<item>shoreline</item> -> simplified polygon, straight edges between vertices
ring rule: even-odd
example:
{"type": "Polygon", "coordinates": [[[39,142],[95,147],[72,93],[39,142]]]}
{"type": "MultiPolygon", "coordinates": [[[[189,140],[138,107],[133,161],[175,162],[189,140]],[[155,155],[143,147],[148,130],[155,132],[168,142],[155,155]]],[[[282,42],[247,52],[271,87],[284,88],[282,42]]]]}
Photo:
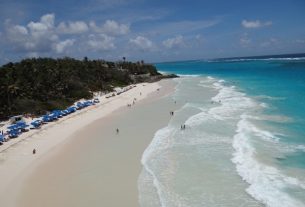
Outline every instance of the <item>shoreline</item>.
{"type": "Polygon", "coordinates": [[[33,171],[33,165],[36,165],[42,161],[46,157],[53,153],[56,153],[57,149],[74,140],[71,136],[78,133],[99,119],[103,119],[106,117],[112,116],[111,113],[121,110],[125,107],[128,109],[127,104],[130,104],[136,97],[136,105],[140,103],[148,97],[157,94],[157,89],[161,87],[160,82],[156,82],[154,83],[145,83],[139,84],[134,88],[118,96],[112,98],[105,103],[105,99],[101,99],[101,104],[95,109],[86,109],[72,117],[68,117],[64,120],[59,120],[58,122],[41,129],[39,132],[24,139],[14,146],[13,146],[6,151],[0,153],[1,158],[0,165],[0,176],[6,178],[2,183],[0,190],[1,195],[7,195],[2,203],[9,204],[5,206],[11,206],[10,204],[16,197],[17,190],[22,185],[15,180],[21,180],[26,177],[24,174],[30,175],[33,171]],[[37,154],[32,155],[32,149],[37,147],[37,154]],[[24,173],[25,170],[28,173],[24,173]]]}

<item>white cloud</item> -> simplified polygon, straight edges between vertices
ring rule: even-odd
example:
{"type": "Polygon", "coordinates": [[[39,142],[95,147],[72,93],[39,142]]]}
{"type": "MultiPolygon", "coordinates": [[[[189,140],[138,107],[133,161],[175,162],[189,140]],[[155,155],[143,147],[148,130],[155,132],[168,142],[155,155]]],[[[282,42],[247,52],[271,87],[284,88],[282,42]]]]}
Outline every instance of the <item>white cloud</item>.
{"type": "Polygon", "coordinates": [[[214,20],[207,20],[187,21],[167,22],[165,22],[161,24],[157,24],[150,26],[149,34],[156,35],[165,35],[167,36],[179,34],[183,34],[201,30],[211,27],[212,27],[220,23],[220,20],[216,19],[214,20]]]}
{"type": "Polygon", "coordinates": [[[10,24],[8,21],[6,24],[6,37],[7,37],[9,41],[19,43],[19,44],[26,40],[28,35],[28,31],[26,27],[19,25],[10,25],[10,24]]]}
{"type": "Polygon", "coordinates": [[[56,53],[61,53],[65,52],[67,48],[73,46],[75,42],[75,40],[73,39],[66,39],[68,40],[61,41],[57,43],[54,46],[54,50],[55,48],[56,53]]]}
{"type": "Polygon", "coordinates": [[[62,22],[58,25],[57,30],[59,33],[68,34],[76,34],[83,33],[88,31],[88,27],[86,23],[82,21],[74,21],[76,22],[71,22],[65,23],[67,22],[62,22]]]}
{"type": "Polygon", "coordinates": [[[91,34],[90,36],[89,34],[89,39],[87,42],[88,47],[89,45],[89,49],[96,51],[104,51],[111,50],[116,48],[114,42],[114,37],[109,36],[104,34],[100,34],[96,35],[95,34],[91,34]]]}
{"type": "Polygon", "coordinates": [[[98,27],[94,21],[91,21],[89,24],[89,25],[92,30],[96,32],[105,34],[110,35],[124,35],[128,33],[129,33],[130,29],[129,30],[129,25],[125,24],[120,24],[113,20],[107,20],[102,26],[98,27]]]}
{"type": "Polygon", "coordinates": [[[245,28],[253,29],[262,27],[266,26],[270,26],[272,25],[272,21],[262,22],[260,20],[256,20],[252,21],[242,20],[241,25],[245,28]]]}
{"type": "Polygon", "coordinates": [[[129,43],[139,49],[144,50],[151,50],[153,49],[153,45],[152,41],[146,38],[147,37],[139,36],[135,37],[137,38],[131,39],[130,38],[129,43]]]}
{"type": "Polygon", "coordinates": [[[43,52],[50,51],[54,42],[58,41],[58,37],[54,31],[54,26],[55,14],[46,14],[41,17],[39,22],[35,22],[31,21],[25,26],[17,25],[13,25],[10,21],[6,21],[5,26],[6,26],[5,30],[7,39],[11,44],[13,49],[18,51],[33,52],[43,52]]]}
{"type": "Polygon", "coordinates": [[[173,38],[170,38],[162,42],[162,43],[165,47],[170,49],[173,48],[177,48],[185,46],[185,42],[184,41],[183,36],[179,35],[173,38]]]}
{"type": "Polygon", "coordinates": [[[117,35],[123,35],[128,33],[129,31],[129,26],[123,24],[119,24],[115,21],[111,20],[107,20],[104,25],[104,29],[106,33],[117,35]]]}
{"type": "Polygon", "coordinates": [[[54,23],[55,15],[53,14],[46,14],[41,17],[39,22],[35,22],[31,21],[27,26],[29,29],[30,33],[34,36],[38,37],[39,36],[43,36],[48,34],[49,36],[48,32],[54,28],[54,23]]]}

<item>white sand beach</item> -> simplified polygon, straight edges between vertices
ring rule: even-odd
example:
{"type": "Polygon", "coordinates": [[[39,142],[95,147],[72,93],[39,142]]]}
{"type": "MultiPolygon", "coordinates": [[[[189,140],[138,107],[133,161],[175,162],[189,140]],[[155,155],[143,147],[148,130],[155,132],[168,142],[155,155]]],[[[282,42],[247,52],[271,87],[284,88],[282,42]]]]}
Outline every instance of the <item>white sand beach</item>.
{"type": "Polygon", "coordinates": [[[17,142],[0,152],[0,173],[1,181],[0,192],[1,206],[11,207],[16,206],[86,206],[137,206],[137,186],[136,182],[141,168],[140,160],[143,152],[152,138],[155,131],[167,123],[170,117],[168,112],[178,106],[163,103],[162,107],[153,106],[157,100],[173,91],[174,83],[170,80],[164,80],[159,82],[139,84],[134,88],[117,96],[107,99],[102,96],[100,104],[87,108],[72,115],[63,118],[56,122],[45,125],[37,131],[32,130],[13,141],[17,142]],[[36,155],[31,154],[34,148],[38,151],[36,155]],[[90,167],[98,165],[96,172],[90,167]],[[126,104],[132,104],[135,99],[135,104],[128,108],[126,104]],[[115,131],[116,127],[120,129],[119,135],[115,131]],[[145,106],[152,107],[145,110],[145,106]]]}

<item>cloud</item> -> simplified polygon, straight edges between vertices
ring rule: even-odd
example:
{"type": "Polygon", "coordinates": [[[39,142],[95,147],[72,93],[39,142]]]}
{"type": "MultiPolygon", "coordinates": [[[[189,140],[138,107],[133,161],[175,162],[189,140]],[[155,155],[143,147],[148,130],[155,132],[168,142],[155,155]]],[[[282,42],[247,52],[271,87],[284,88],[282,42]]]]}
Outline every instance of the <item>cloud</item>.
{"type": "Polygon", "coordinates": [[[173,38],[170,38],[166,40],[165,39],[162,43],[165,47],[169,49],[173,48],[177,48],[185,46],[185,42],[184,41],[183,36],[179,35],[173,38]]]}
{"type": "Polygon", "coordinates": [[[86,23],[85,21],[66,21],[60,22],[57,26],[55,23],[55,14],[44,14],[38,21],[31,21],[24,25],[14,25],[8,19],[5,23],[5,32],[3,36],[13,50],[19,52],[23,52],[26,54],[35,54],[47,53],[51,54],[54,53],[59,54],[67,52],[68,48],[74,45],[76,41],[80,41],[78,45],[82,45],[89,50],[96,51],[108,51],[116,48],[115,43],[115,36],[119,36],[126,35],[130,30],[128,24],[121,24],[113,20],[107,20],[100,26],[98,26],[93,22],[86,23]],[[84,33],[90,33],[85,39],[84,33]],[[62,40],[62,34],[66,39],[69,34],[68,39],[62,40]]]}
{"type": "Polygon", "coordinates": [[[99,51],[106,51],[111,50],[116,48],[114,42],[114,37],[108,36],[104,34],[100,34],[94,35],[96,34],[93,34],[89,35],[89,40],[87,41],[87,45],[88,45],[90,50],[99,51]]]}
{"type": "Polygon", "coordinates": [[[272,21],[261,22],[260,20],[256,20],[252,21],[242,20],[241,24],[244,28],[253,29],[267,26],[271,26],[272,25],[272,21]]]}
{"type": "Polygon", "coordinates": [[[66,39],[66,40],[58,42],[59,43],[56,43],[54,47],[55,47],[55,49],[56,53],[60,53],[58,54],[65,52],[67,48],[73,46],[75,42],[75,39],[66,39]]]}
{"type": "Polygon", "coordinates": [[[54,24],[55,14],[47,14],[41,17],[39,22],[35,22],[31,21],[26,26],[18,25],[12,25],[10,21],[6,21],[5,26],[6,38],[11,44],[13,48],[18,51],[33,52],[44,52],[48,51],[52,49],[52,44],[58,40],[58,36],[54,32],[54,24]]]}
{"type": "Polygon", "coordinates": [[[98,27],[94,21],[93,21],[89,23],[90,28],[94,31],[100,33],[104,33],[104,34],[117,36],[118,35],[124,35],[128,33],[129,33],[130,29],[129,30],[129,25],[125,24],[120,24],[117,22],[113,20],[107,20],[102,26],[98,27]]]}
{"type": "Polygon", "coordinates": [[[87,32],[89,28],[88,27],[86,23],[82,21],[74,21],[76,22],[71,22],[65,23],[67,22],[62,22],[58,25],[57,30],[59,33],[66,34],[77,34],[87,32]]]}
{"type": "Polygon", "coordinates": [[[53,29],[54,25],[55,14],[46,14],[41,17],[39,22],[35,22],[31,21],[27,26],[29,29],[32,35],[35,36],[45,35],[49,30],[53,29]]]}
{"type": "Polygon", "coordinates": [[[129,43],[139,49],[144,51],[151,50],[153,49],[153,45],[152,41],[145,37],[141,36],[137,36],[136,38],[132,39],[129,40],[129,43]]]}
{"type": "Polygon", "coordinates": [[[187,21],[166,22],[161,24],[157,24],[154,26],[150,26],[149,28],[149,32],[150,34],[159,35],[164,35],[164,36],[180,34],[187,34],[204,29],[217,25],[221,21],[217,19],[213,20],[207,20],[187,21]]]}

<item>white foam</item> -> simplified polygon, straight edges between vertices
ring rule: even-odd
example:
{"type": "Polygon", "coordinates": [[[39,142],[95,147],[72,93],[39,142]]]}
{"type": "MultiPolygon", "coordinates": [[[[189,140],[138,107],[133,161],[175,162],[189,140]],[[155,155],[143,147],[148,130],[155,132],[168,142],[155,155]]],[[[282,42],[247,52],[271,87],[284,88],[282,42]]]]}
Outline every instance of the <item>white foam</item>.
{"type": "MultiPolygon", "coordinates": [[[[144,152],[141,161],[145,171],[151,176],[153,185],[156,189],[161,206],[164,207],[168,206],[168,203],[171,203],[171,206],[185,206],[180,198],[166,186],[166,183],[162,183],[159,179],[157,174],[154,171],[151,164],[155,159],[159,159],[159,156],[169,148],[172,147],[173,143],[172,135],[174,134],[177,129],[170,126],[161,129],[157,131],[153,139],[149,145],[144,152]]],[[[139,187],[143,185],[138,184],[139,187]]],[[[140,183],[142,180],[137,181],[140,183]]]]}
{"type": "Polygon", "coordinates": [[[281,97],[276,97],[264,95],[261,95],[254,97],[260,99],[275,100],[284,100],[287,98],[281,97]]]}
{"type": "MultiPolygon", "coordinates": [[[[264,164],[259,162],[255,158],[256,153],[255,148],[251,146],[251,142],[250,138],[252,133],[257,134],[257,128],[253,128],[253,125],[249,124],[245,116],[241,116],[241,120],[238,122],[237,127],[236,133],[234,137],[233,144],[233,148],[236,150],[233,154],[232,162],[236,164],[236,169],[239,174],[246,182],[250,184],[246,191],[252,196],[266,205],[272,207],[284,206],[287,207],[305,206],[305,205],[285,192],[286,189],[291,187],[305,189],[305,185],[297,179],[283,175],[279,170],[273,167],[264,164]]],[[[261,133],[260,136],[270,136],[270,134],[266,133],[261,133]]]]}
{"type": "Polygon", "coordinates": [[[180,77],[201,77],[201,75],[194,75],[180,74],[176,74],[180,77]]]}
{"type": "Polygon", "coordinates": [[[220,81],[215,81],[212,85],[217,91],[218,89],[218,94],[211,99],[214,104],[209,110],[202,109],[202,112],[191,117],[186,121],[186,124],[192,126],[198,125],[205,121],[214,119],[217,120],[236,119],[236,115],[237,116],[245,110],[251,108],[255,108],[260,106],[251,99],[245,96],[245,94],[237,91],[234,86],[225,86],[222,84],[226,81],[222,80],[218,80],[220,81]]]}
{"type": "Polygon", "coordinates": [[[292,118],[286,116],[280,115],[268,115],[260,114],[259,116],[247,115],[242,115],[245,116],[249,119],[256,120],[266,121],[270,121],[280,123],[290,123],[294,121],[292,118]]]}

